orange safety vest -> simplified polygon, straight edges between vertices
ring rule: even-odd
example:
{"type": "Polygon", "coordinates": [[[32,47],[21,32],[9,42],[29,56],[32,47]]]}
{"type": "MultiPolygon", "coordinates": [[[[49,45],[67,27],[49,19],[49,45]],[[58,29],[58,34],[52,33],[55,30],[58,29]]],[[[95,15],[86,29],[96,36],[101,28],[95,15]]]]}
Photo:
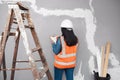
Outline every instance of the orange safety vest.
{"type": "Polygon", "coordinates": [[[67,46],[66,42],[65,42],[63,37],[61,37],[62,50],[59,54],[54,56],[55,58],[54,66],[61,69],[67,68],[71,68],[75,67],[76,63],[76,57],[77,45],[73,46],[67,46]]]}

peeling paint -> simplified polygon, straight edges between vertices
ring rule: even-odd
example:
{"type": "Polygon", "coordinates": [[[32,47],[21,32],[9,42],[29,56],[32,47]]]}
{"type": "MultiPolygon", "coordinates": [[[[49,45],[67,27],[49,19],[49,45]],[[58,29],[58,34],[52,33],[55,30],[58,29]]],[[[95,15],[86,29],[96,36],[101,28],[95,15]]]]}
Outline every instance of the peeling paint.
{"type": "Polygon", "coordinates": [[[91,74],[91,71],[93,75],[93,70],[97,71],[95,68],[95,61],[93,60],[95,60],[93,56],[90,56],[90,58],[88,62],[89,66],[89,71],[91,74]]]}
{"type": "Polygon", "coordinates": [[[113,53],[110,53],[110,55],[109,59],[113,67],[117,67],[120,66],[120,62],[118,61],[113,53]]]}

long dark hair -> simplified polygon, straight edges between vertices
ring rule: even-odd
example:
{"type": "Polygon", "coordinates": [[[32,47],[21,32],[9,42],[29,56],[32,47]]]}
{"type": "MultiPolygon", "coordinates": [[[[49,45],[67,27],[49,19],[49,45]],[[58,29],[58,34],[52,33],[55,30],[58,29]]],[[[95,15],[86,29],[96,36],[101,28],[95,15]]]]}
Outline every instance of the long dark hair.
{"type": "Polygon", "coordinates": [[[62,37],[63,36],[65,41],[68,46],[73,46],[77,44],[78,42],[78,40],[75,34],[74,33],[72,28],[61,28],[62,33],[62,37]]]}

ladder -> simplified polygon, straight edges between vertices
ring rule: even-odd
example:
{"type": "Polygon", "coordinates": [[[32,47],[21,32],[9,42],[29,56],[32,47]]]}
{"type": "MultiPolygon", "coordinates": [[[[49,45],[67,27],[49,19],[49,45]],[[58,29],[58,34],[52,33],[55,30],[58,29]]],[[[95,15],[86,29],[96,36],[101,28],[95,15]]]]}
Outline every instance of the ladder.
{"type": "Polygon", "coordinates": [[[51,75],[50,70],[49,70],[47,62],[44,56],[44,54],[40,45],[39,40],[37,36],[37,34],[35,30],[35,28],[33,24],[32,20],[30,16],[30,12],[28,8],[22,4],[18,2],[19,3],[13,4],[15,5],[11,4],[7,6],[9,6],[9,14],[6,26],[5,27],[4,33],[3,31],[0,37],[0,71],[3,71],[3,76],[4,80],[8,79],[7,78],[7,74],[6,71],[9,70],[11,71],[11,79],[9,80],[14,80],[15,72],[15,70],[31,70],[34,78],[34,80],[41,80],[46,73],[48,80],[53,80],[52,76],[51,75]],[[5,53],[5,49],[7,41],[9,36],[15,36],[15,46],[14,51],[12,64],[12,68],[6,68],[5,53]],[[18,51],[19,41],[22,36],[22,39],[26,53],[26,54],[28,57],[28,61],[17,61],[17,55],[18,51]],[[26,28],[29,28],[31,32],[33,39],[35,43],[36,48],[32,49],[30,49],[30,47],[27,36],[26,28]],[[29,62],[30,66],[30,68],[16,68],[16,63],[18,62],[29,62]],[[41,61],[43,66],[43,70],[42,68],[40,72],[39,73],[36,63],[37,62],[40,61],[41,61]],[[34,52],[38,52],[40,57],[40,60],[35,60],[34,56],[33,55],[34,52]],[[13,24],[17,26],[15,27],[14,27],[16,31],[15,32],[11,32],[12,27],[13,29],[13,24]],[[27,20],[27,25],[25,25],[24,21],[27,20]]]}

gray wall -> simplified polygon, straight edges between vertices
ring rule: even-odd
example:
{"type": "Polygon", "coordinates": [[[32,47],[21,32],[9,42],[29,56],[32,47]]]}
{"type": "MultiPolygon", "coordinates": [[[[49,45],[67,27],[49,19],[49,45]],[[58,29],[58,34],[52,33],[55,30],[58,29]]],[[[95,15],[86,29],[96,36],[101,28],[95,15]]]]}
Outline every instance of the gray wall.
{"type": "MultiPolygon", "coordinates": [[[[120,34],[119,30],[120,30],[119,24],[120,26],[120,15],[119,17],[120,11],[120,1],[118,0],[89,0],[68,0],[70,1],[64,0],[33,0],[28,3],[23,3],[26,5],[30,8],[31,16],[33,20],[41,45],[43,49],[44,54],[46,58],[51,72],[53,77],[54,71],[53,67],[54,58],[54,54],[51,47],[51,42],[49,38],[52,35],[59,35],[61,34],[60,29],[60,24],[63,19],[69,19],[73,22],[75,34],[78,36],[79,41],[79,45],[77,55],[77,63],[74,74],[75,78],[75,80],[93,80],[93,75],[92,71],[94,70],[98,71],[97,66],[96,57],[97,51],[99,54],[100,48],[101,46],[106,44],[107,40],[111,42],[111,51],[109,59],[109,63],[108,72],[111,75],[112,79],[110,80],[116,80],[120,78],[119,76],[120,72],[120,48],[119,50],[120,45],[119,40],[120,42],[119,34],[120,34]],[[92,2],[90,5],[90,1],[92,2]],[[37,1],[36,2],[36,3],[33,2],[37,1]]],[[[6,49],[6,55],[7,67],[11,67],[12,56],[13,52],[14,44],[14,38],[10,36],[6,49]]],[[[0,4],[0,34],[4,29],[4,27],[7,19],[8,9],[6,4],[0,4]]],[[[29,80],[33,80],[32,73],[29,71],[16,71],[15,78],[15,80],[25,80],[25,79],[29,80]]],[[[25,49],[24,51],[22,40],[19,42],[21,43],[19,47],[19,55],[18,60],[26,59],[27,57],[25,54],[25,49]]],[[[25,64],[17,64],[17,67],[30,67],[25,64]]],[[[30,43],[32,42],[31,38],[30,33],[28,34],[30,43]]],[[[8,71],[8,79],[6,80],[9,80],[10,76],[10,71],[8,71]]],[[[0,74],[0,80],[4,79],[3,78],[1,72],[0,74]]],[[[65,74],[62,79],[65,80],[65,74]]],[[[47,80],[47,78],[43,78],[43,80],[47,80]]],[[[29,44],[32,46],[33,48],[33,44],[29,44]]]]}

